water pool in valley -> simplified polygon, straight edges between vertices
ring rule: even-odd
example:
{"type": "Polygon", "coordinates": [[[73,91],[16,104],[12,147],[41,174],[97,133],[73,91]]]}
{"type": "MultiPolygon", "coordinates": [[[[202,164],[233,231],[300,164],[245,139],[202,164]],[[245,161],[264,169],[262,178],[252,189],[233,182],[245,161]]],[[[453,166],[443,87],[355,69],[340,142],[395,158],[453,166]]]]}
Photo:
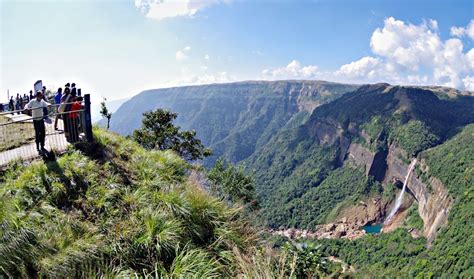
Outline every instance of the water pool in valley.
{"type": "Polygon", "coordinates": [[[362,228],[367,234],[371,234],[380,233],[382,228],[382,224],[380,223],[374,223],[376,224],[367,225],[362,227],[362,228]]]}

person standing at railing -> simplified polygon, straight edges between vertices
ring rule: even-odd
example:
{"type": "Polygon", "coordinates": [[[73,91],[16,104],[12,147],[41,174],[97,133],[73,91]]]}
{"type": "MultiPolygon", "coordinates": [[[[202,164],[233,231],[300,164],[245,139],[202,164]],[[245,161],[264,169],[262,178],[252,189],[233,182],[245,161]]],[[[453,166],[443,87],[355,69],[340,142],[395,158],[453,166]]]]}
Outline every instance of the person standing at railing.
{"type": "Polygon", "coordinates": [[[43,96],[41,91],[37,91],[35,99],[30,100],[28,104],[24,108],[32,111],[32,115],[35,133],[35,140],[37,149],[40,154],[45,150],[44,145],[45,147],[45,129],[44,118],[43,120],[44,115],[43,108],[46,108],[52,105],[45,101],[44,102],[43,96]],[[41,145],[41,150],[40,148],[41,145]]]}
{"type": "Polygon", "coordinates": [[[71,93],[72,98],[73,102],[71,105],[70,112],[67,116],[69,119],[69,124],[70,142],[74,143],[79,141],[79,113],[78,111],[82,109],[82,104],[81,106],[82,98],[83,97],[76,97],[71,93]]]}
{"type": "Polygon", "coordinates": [[[62,96],[61,100],[61,104],[59,107],[59,112],[61,113],[61,117],[63,121],[64,131],[65,136],[67,141],[71,143],[70,136],[71,127],[68,115],[66,113],[71,110],[71,104],[70,104],[73,100],[73,98],[71,94],[70,95],[69,82],[65,87],[63,96],[62,96]]]}
{"type": "Polygon", "coordinates": [[[56,109],[56,114],[55,118],[54,127],[55,130],[58,130],[58,125],[59,113],[59,107],[61,103],[62,95],[62,87],[58,88],[57,92],[54,98],[55,104],[56,106],[55,111],[56,109]]]}
{"type": "Polygon", "coordinates": [[[15,109],[14,104],[14,100],[12,95],[9,101],[9,109],[10,111],[14,111],[15,109]]]}
{"type": "MultiPolygon", "coordinates": [[[[43,110],[44,120],[49,124],[53,123],[52,122],[50,118],[49,120],[48,109],[49,108],[44,107],[43,110]]],[[[44,85],[42,88],[42,97],[45,102],[47,102],[47,93],[46,88],[44,85]]]]}
{"type": "Polygon", "coordinates": [[[71,85],[71,93],[72,95],[77,96],[77,92],[76,85],[77,84],[73,83],[71,85]]]}
{"type": "Polygon", "coordinates": [[[18,114],[22,113],[20,111],[22,107],[20,95],[18,92],[15,100],[15,110],[17,111],[17,115],[18,114]]]}

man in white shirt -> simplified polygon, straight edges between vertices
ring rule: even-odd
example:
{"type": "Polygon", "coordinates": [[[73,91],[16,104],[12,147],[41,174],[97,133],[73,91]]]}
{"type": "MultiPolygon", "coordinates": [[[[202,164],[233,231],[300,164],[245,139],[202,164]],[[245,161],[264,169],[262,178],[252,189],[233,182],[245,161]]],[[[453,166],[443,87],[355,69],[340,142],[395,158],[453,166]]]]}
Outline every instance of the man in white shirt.
{"type": "Polygon", "coordinates": [[[45,132],[44,115],[43,108],[46,108],[52,105],[42,99],[42,92],[37,90],[36,97],[37,98],[31,99],[24,109],[29,109],[32,111],[32,115],[35,132],[35,136],[36,146],[39,153],[45,150],[44,146],[45,144],[45,132]],[[39,148],[41,144],[41,149],[39,148]]]}

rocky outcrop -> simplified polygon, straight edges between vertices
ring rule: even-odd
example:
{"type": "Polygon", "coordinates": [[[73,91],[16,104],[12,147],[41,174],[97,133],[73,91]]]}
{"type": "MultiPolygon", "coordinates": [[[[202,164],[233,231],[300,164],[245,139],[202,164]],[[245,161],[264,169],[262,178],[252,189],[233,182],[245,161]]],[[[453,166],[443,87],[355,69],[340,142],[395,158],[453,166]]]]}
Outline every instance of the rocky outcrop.
{"type": "Polygon", "coordinates": [[[314,231],[296,229],[291,228],[272,231],[273,234],[287,237],[291,239],[307,238],[322,239],[332,239],[341,238],[354,240],[363,236],[367,233],[361,228],[365,225],[375,223],[379,223],[383,221],[385,212],[390,203],[382,198],[376,197],[358,203],[342,210],[335,222],[326,224],[318,225],[314,231]]]}
{"type": "Polygon", "coordinates": [[[365,171],[368,176],[368,174],[373,162],[375,156],[375,153],[366,148],[362,145],[358,143],[351,143],[348,149],[346,158],[346,162],[355,166],[357,166],[362,167],[365,171]]]}
{"type": "Polygon", "coordinates": [[[340,211],[339,218],[337,218],[337,222],[347,223],[352,224],[356,227],[359,228],[365,225],[375,223],[382,223],[385,217],[385,213],[389,208],[389,201],[386,200],[379,197],[369,198],[369,199],[365,201],[361,201],[357,204],[346,208],[340,211]]]}
{"type": "MultiPolygon", "coordinates": [[[[423,182],[414,171],[408,182],[407,190],[418,204],[418,212],[424,223],[423,236],[427,237],[429,244],[433,241],[439,228],[446,225],[449,211],[453,201],[443,184],[437,179],[432,177],[427,181],[423,182]]],[[[383,178],[381,180],[385,185],[389,183],[402,184],[407,174],[409,163],[406,159],[407,155],[405,151],[399,148],[394,144],[388,147],[388,152],[384,158],[377,159],[377,154],[358,143],[351,143],[348,150],[345,162],[365,168],[367,175],[374,169],[374,165],[385,167],[383,178]]],[[[405,196],[405,200],[402,205],[395,219],[398,222],[393,222],[383,229],[386,232],[391,231],[403,224],[404,216],[403,212],[411,205],[412,201],[409,196],[405,196]]],[[[367,211],[362,208],[355,207],[349,212],[343,212],[340,216],[352,216],[353,220],[349,222],[355,222],[359,225],[366,221],[371,222],[370,218],[363,218],[367,211]],[[360,210],[360,214],[356,214],[357,210],[360,210]]],[[[379,216],[374,220],[378,221],[384,218],[390,207],[386,204],[383,206],[370,208],[376,211],[379,216]]],[[[429,172],[428,168],[422,160],[417,166],[425,172],[429,172]]],[[[367,216],[373,216],[373,213],[367,216]]]]}
{"type": "MultiPolygon", "coordinates": [[[[408,180],[407,188],[416,200],[418,204],[418,212],[424,223],[423,235],[428,239],[428,244],[433,241],[439,228],[443,226],[447,225],[448,214],[453,201],[443,184],[438,179],[431,177],[425,184],[417,175],[415,171],[408,180]]],[[[403,181],[407,174],[408,164],[401,159],[406,157],[406,153],[394,145],[390,145],[389,152],[387,158],[387,172],[385,178],[385,182],[399,181],[403,181]]],[[[429,171],[424,161],[421,161],[418,167],[425,171],[429,171]]]]}
{"type": "Polygon", "coordinates": [[[290,239],[312,238],[313,239],[333,239],[340,238],[353,240],[363,236],[367,233],[359,227],[355,226],[354,224],[341,222],[336,222],[317,226],[316,231],[302,230],[293,228],[271,231],[269,232],[275,235],[285,236],[290,239]]]}

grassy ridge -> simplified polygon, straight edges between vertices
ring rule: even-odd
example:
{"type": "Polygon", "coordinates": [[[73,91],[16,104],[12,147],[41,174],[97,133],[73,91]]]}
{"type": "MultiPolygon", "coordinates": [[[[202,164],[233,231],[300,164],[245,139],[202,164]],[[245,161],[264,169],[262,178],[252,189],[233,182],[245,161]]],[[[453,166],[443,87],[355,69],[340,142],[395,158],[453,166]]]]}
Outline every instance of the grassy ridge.
{"type": "Polygon", "coordinates": [[[163,277],[214,277],[229,276],[235,272],[233,249],[244,249],[253,243],[254,235],[239,217],[239,210],[229,207],[219,200],[210,196],[188,178],[189,165],[171,152],[146,151],[130,140],[99,130],[95,130],[96,140],[100,146],[91,158],[78,151],[64,155],[55,162],[37,162],[29,166],[15,165],[3,176],[0,187],[0,272],[14,277],[64,277],[68,276],[85,277],[89,274],[116,276],[128,274],[149,275],[163,277]]]}

